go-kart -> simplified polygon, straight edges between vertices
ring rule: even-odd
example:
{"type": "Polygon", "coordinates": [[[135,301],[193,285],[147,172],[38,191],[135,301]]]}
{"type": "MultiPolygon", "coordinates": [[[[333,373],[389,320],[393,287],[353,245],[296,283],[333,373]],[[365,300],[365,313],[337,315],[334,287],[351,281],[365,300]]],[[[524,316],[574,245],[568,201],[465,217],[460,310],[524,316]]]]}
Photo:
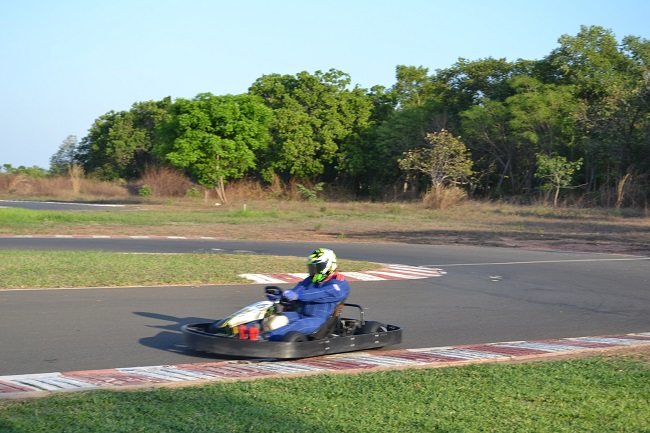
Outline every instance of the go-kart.
{"type": "Polygon", "coordinates": [[[227,317],[216,321],[183,325],[181,328],[185,345],[192,349],[219,355],[248,358],[260,358],[293,359],[378,348],[401,343],[402,329],[397,326],[374,321],[366,321],[361,305],[342,302],[335,309],[333,313],[317,331],[308,335],[295,331],[287,332],[281,341],[271,341],[264,338],[264,332],[284,325],[282,311],[290,311],[299,307],[299,303],[285,300],[282,296],[282,289],[276,286],[266,286],[265,291],[269,300],[257,302],[241,309],[227,317]],[[349,307],[357,310],[358,318],[342,318],[342,311],[349,307]],[[260,330],[259,336],[244,335],[243,330],[251,328],[260,330]]]}

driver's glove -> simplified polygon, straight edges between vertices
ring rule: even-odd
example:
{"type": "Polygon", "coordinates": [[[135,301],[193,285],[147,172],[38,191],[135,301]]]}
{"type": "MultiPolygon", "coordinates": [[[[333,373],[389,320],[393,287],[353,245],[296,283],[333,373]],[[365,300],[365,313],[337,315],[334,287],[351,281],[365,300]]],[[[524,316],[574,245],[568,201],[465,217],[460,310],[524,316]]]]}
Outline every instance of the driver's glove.
{"type": "Polygon", "coordinates": [[[293,301],[298,299],[299,296],[298,293],[292,290],[286,290],[288,291],[284,291],[282,295],[283,298],[289,301],[293,301]]]}

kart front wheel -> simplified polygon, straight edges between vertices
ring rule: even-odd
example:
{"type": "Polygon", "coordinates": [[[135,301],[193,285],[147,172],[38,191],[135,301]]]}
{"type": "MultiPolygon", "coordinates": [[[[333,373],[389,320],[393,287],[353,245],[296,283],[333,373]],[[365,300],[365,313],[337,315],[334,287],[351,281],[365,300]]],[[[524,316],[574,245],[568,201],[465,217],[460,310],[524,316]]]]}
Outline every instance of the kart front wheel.
{"type": "Polygon", "coordinates": [[[387,332],[387,327],[383,323],[375,321],[366,321],[361,330],[362,335],[363,334],[367,334],[379,332],[387,332]]]}
{"type": "Polygon", "coordinates": [[[223,320],[218,320],[220,321],[216,321],[210,324],[207,329],[209,333],[216,334],[220,332],[220,329],[223,324],[223,320]]]}

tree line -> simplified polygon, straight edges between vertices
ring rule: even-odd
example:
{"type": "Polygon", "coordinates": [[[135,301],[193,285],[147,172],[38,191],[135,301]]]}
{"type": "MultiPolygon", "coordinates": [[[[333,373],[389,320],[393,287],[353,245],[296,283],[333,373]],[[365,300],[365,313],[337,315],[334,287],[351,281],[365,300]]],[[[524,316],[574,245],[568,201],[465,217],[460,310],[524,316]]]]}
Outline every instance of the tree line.
{"type": "Polygon", "coordinates": [[[561,193],[571,191],[591,204],[626,206],[646,205],[650,178],[650,40],[628,35],[619,42],[611,30],[596,26],[582,26],[577,36],[561,35],[557,47],[541,60],[460,59],[450,67],[432,72],[421,66],[396,66],[396,83],[391,87],[375,86],[369,89],[351,85],[351,76],[336,69],[291,75],[269,74],[258,78],[244,95],[200,94],[191,99],[136,102],[129,111],[109,112],[99,117],[79,142],[69,137],[52,157],[51,171],[61,170],[72,163],[81,165],[88,175],[107,180],[140,178],[148,167],[175,167],[208,189],[213,189],[226,202],[224,184],[246,176],[264,182],[287,182],[324,183],[346,189],[358,197],[385,199],[387,191],[416,194],[442,188],[459,188],[472,197],[498,198],[527,197],[546,191],[556,204],[561,193]]]}

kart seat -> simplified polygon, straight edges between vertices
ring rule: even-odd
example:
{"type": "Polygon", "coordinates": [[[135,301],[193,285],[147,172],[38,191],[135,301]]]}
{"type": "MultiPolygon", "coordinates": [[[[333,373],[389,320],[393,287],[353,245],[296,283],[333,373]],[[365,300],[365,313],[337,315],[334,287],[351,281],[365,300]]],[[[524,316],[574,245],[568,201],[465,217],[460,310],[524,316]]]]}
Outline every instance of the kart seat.
{"type": "Polygon", "coordinates": [[[309,339],[321,339],[335,332],[339,324],[339,319],[341,314],[344,307],[344,302],[340,302],[334,309],[332,314],[322,326],[316,331],[308,336],[309,339]]]}

